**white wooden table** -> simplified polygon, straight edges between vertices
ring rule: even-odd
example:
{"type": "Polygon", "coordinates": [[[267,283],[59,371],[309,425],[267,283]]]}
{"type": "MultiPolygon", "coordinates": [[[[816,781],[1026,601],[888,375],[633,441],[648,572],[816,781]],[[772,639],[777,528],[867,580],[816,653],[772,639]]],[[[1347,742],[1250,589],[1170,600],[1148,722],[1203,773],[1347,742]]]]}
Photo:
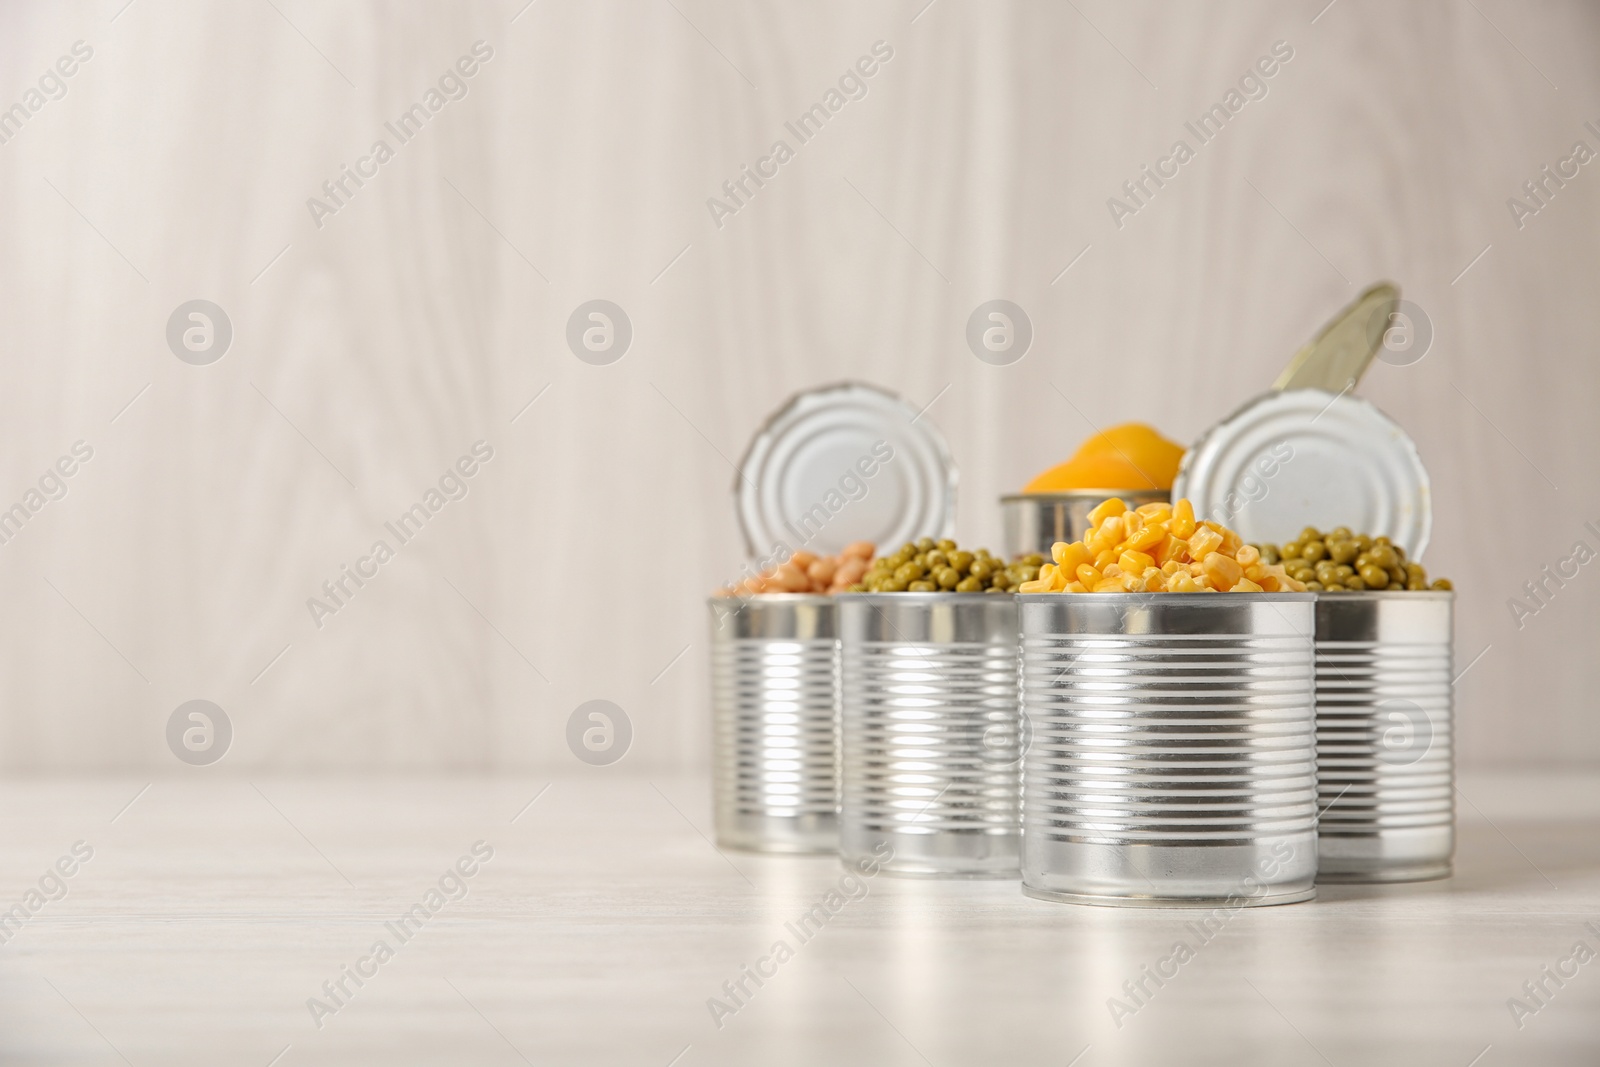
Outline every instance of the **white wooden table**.
{"type": "Polygon", "coordinates": [[[1519,1029],[1506,1002],[1583,942],[1600,951],[1600,793],[1592,779],[1546,775],[1465,777],[1456,878],[1402,888],[1327,887],[1315,903],[1238,912],[1204,945],[1189,926],[1195,913],[1073,907],[1024,899],[1015,883],[944,883],[872,878],[803,942],[788,926],[840,884],[834,860],[720,854],[710,846],[709,789],[704,779],[632,777],[616,768],[549,780],[254,780],[195,777],[155,781],[22,781],[0,786],[0,909],[20,906],[0,948],[0,1063],[9,1064],[570,1064],[1041,1064],[1500,1065],[1600,1063],[1600,960],[1581,965],[1519,1029]],[[1182,939],[1196,954],[1118,1025],[1107,1004],[1182,939]],[[465,897],[426,898],[463,856],[465,897]],[[436,913],[398,930],[392,926],[415,904],[439,904],[436,913]],[[69,860],[79,840],[94,850],[86,863],[69,860]],[[780,962],[768,955],[780,938],[793,950],[780,962]],[[477,841],[493,849],[492,859],[471,862],[477,841]],[[71,878],[46,877],[63,856],[71,878]],[[380,962],[371,953],[380,939],[394,951],[380,962]],[[713,1020],[709,998],[735,1009],[713,1020]],[[733,999],[723,988],[742,979],[747,993],[733,999]],[[757,987],[744,965],[769,973],[757,987]]]}

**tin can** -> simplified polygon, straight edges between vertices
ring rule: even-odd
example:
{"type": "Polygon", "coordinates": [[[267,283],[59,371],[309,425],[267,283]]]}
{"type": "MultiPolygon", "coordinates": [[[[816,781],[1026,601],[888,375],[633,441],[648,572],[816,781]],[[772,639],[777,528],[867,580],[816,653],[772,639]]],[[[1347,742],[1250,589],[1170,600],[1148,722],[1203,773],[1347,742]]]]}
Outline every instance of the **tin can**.
{"type": "Polygon", "coordinates": [[[1446,877],[1451,873],[1454,842],[1452,618],[1454,593],[1446,591],[1375,592],[1319,594],[1316,610],[1317,741],[1320,817],[1318,882],[1394,882],[1446,877]]]}
{"type": "Polygon", "coordinates": [[[1024,755],[1022,880],[1025,894],[1046,899],[1101,905],[1203,907],[1283,904],[1312,898],[1317,859],[1314,712],[1314,595],[1223,593],[1117,594],[1021,594],[1021,708],[1032,740],[1024,755]]]}
{"type": "Polygon", "coordinates": [[[1004,558],[1010,560],[1022,555],[1041,553],[1048,559],[1054,543],[1080,541],[1090,525],[1088,514],[1097,505],[1112,497],[1122,498],[1130,510],[1149,503],[1170,501],[1170,493],[1165,490],[1103,490],[1090,489],[1059,493],[1034,493],[1003,496],[1001,502],[1004,558]]]}
{"type": "Polygon", "coordinates": [[[774,594],[710,598],[714,768],[714,804],[717,841],[724,847],[771,852],[833,852],[837,849],[835,708],[837,683],[836,612],[831,596],[774,594]]]}
{"type": "Polygon", "coordinates": [[[872,857],[889,873],[941,877],[1016,877],[1018,865],[1019,817],[1019,716],[1017,700],[1017,629],[1014,597],[997,593],[846,594],[838,599],[841,655],[840,746],[840,853],[847,864],[872,857]]]}

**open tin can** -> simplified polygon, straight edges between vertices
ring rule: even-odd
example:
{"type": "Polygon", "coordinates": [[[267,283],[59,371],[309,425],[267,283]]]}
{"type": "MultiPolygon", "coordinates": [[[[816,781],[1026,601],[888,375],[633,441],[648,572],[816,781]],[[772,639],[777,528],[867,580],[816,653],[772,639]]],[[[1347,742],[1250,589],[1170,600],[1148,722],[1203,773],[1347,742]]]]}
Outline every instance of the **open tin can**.
{"type": "Polygon", "coordinates": [[[1087,904],[1169,907],[1229,907],[1288,903],[1312,898],[1317,861],[1313,646],[1314,595],[1285,593],[1048,594],[1019,595],[1021,708],[1031,739],[1023,760],[1023,889],[1030,896],[1087,904]]]}
{"type": "Polygon", "coordinates": [[[718,843],[725,847],[772,852],[833,852],[837,849],[835,714],[837,666],[835,598],[818,595],[773,594],[710,598],[715,826],[718,843]]]}
{"type": "Polygon", "coordinates": [[[1168,502],[1171,495],[1167,490],[1144,490],[1087,489],[1055,493],[1028,493],[1003,496],[1001,502],[1004,559],[1008,560],[1034,553],[1043,554],[1048,560],[1054,543],[1081,541],[1091,525],[1088,516],[1091,510],[1111,497],[1122,498],[1130,511],[1149,503],[1168,502]]]}
{"type": "Polygon", "coordinates": [[[1452,591],[1374,591],[1319,594],[1316,609],[1317,754],[1320,804],[1318,881],[1328,882],[1386,882],[1422,880],[1449,876],[1454,845],[1452,634],[1452,591]]]}
{"type": "Polygon", "coordinates": [[[953,877],[1016,877],[1018,865],[1019,815],[1019,717],[1017,699],[1017,627],[1014,597],[996,593],[845,594],[838,598],[841,657],[840,720],[840,855],[848,863],[893,852],[881,868],[893,874],[953,877]]]}

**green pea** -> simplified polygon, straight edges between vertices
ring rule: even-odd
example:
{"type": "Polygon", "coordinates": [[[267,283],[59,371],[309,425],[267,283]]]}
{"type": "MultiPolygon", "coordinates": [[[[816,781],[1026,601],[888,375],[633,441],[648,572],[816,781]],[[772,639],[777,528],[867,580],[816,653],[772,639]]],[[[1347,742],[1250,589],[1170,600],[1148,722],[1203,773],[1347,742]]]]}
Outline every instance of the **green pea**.
{"type": "Polygon", "coordinates": [[[1353,574],[1343,579],[1343,583],[1350,591],[1362,591],[1367,588],[1363,579],[1359,575],[1353,574]]]}
{"type": "Polygon", "coordinates": [[[1369,588],[1379,590],[1386,588],[1390,581],[1390,576],[1385,569],[1371,563],[1360,569],[1359,575],[1364,584],[1369,588]]]}
{"type": "Polygon", "coordinates": [[[1272,545],[1268,544],[1259,546],[1262,562],[1268,565],[1273,565],[1279,563],[1281,559],[1278,549],[1272,545]]]}
{"type": "Polygon", "coordinates": [[[933,592],[937,590],[937,586],[933,582],[922,580],[910,582],[907,587],[907,591],[912,592],[933,592]]]}
{"type": "Polygon", "coordinates": [[[976,559],[973,553],[962,550],[951,551],[948,557],[950,565],[960,572],[969,573],[976,559]]]}
{"type": "Polygon", "coordinates": [[[1280,553],[1282,560],[1286,561],[1301,557],[1301,544],[1296,541],[1286,542],[1281,548],[1280,553]]]}
{"type": "Polygon", "coordinates": [[[1387,570],[1397,565],[1400,559],[1388,544],[1377,544],[1368,554],[1372,563],[1387,570]]]}
{"type": "Polygon", "coordinates": [[[969,574],[980,581],[986,581],[993,576],[997,568],[990,560],[983,558],[978,558],[971,564],[969,574]]]}
{"type": "Polygon", "coordinates": [[[921,578],[926,572],[925,568],[915,562],[911,562],[899,566],[894,573],[894,579],[905,584],[921,578]]]}
{"type": "Polygon", "coordinates": [[[1323,536],[1315,527],[1307,526],[1301,531],[1298,539],[1302,542],[1306,542],[1320,540],[1323,536]]]}
{"type": "Polygon", "coordinates": [[[1345,581],[1356,574],[1354,568],[1347,564],[1337,564],[1334,568],[1334,573],[1339,581],[1345,581]]]}
{"type": "Polygon", "coordinates": [[[903,592],[907,590],[908,583],[896,577],[887,580],[881,583],[878,591],[888,593],[903,592]]]}
{"type": "Polygon", "coordinates": [[[926,537],[918,539],[915,543],[915,549],[920,552],[927,552],[937,547],[937,543],[932,538],[926,537]]]}
{"type": "Polygon", "coordinates": [[[1328,544],[1329,557],[1339,564],[1351,564],[1360,553],[1360,548],[1354,541],[1346,539],[1328,544]]]}
{"type": "Polygon", "coordinates": [[[947,566],[936,572],[938,585],[944,589],[953,589],[961,582],[962,577],[955,568],[947,566]]]}
{"type": "Polygon", "coordinates": [[[1300,555],[1314,564],[1324,558],[1327,553],[1326,545],[1321,540],[1311,540],[1303,542],[1300,555]]]}
{"type": "Polygon", "coordinates": [[[932,572],[936,572],[948,565],[948,557],[944,551],[936,549],[924,554],[922,562],[932,572]]]}
{"type": "Polygon", "coordinates": [[[1448,591],[1453,589],[1453,583],[1448,579],[1444,578],[1434,579],[1431,585],[1432,590],[1448,591]]]}
{"type": "Polygon", "coordinates": [[[1328,539],[1333,540],[1349,540],[1354,536],[1348,527],[1340,526],[1333,529],[1328,535],[1328,539]]]}
{"type": "Polygon", "coordinates": [[[1035,553],[1024,555],[1019,562],[1025,566],[1042,567],[1045,561],[1044,557],[1041,554],[1035,553]]]}
{"type": "Polygon", "coordinates": [[[936,547],[947,554],[957,550],[958,546],[956,541],[949,539],[941,539],[936,542],[936,547]]]}
{"type": "Polygon", "coordinates": [[[1323,585],[1319,582],[1315,580],[1311,580],[1304,583],[1306,587],[1306,591],[1313,592],[1318,592],[1324,589],[1323,585]]]}
{"type": "Polygon", "coordinates": [[[984,585],[982,581],[974,577],[968,576],[955,585],[955,591],[961,593],[970,593],[983,591],[984,585]]]}

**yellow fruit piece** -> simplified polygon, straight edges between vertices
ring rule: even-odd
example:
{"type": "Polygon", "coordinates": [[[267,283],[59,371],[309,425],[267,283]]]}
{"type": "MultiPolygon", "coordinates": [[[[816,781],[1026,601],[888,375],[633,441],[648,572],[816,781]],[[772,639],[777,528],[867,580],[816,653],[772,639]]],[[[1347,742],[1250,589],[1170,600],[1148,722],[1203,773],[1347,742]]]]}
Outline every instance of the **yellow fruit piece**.
{"type": "Polygon", "coordinates": [[[1119,563],[1114,562],[1101,569],[1104,578],[1116,578],[1121,576],[1125,572],[1119,563]]]}
{"type": "Polygon", "coordinates": [[[1160,568],[1163,574],[1169,577],[1181,569],[1182,565],[1178,560],[1169,560],[1161,564],[1160,568]]]}
{"type": "Polygon", "coordinates": [[[1056,542],[1052,547],[1052,557],[1057,567],[1068,574],[1074,574],[1079,566],[1092,561],[1092,555],[1082,542],[1056,542]]]}
{"type": "Polygon", "coordinates": [[[1050,576],[1050,591],[1055,592],[1061,592],[1065,590],[1068,584],[1069,578],[1069,574],[1057,568],[1050,576]]]}
{"type": "Polygon", "coordinates": [[[1094,586],[1092,591],[1097,593],[1110,592],[1120,592],[1124,591],[1120,582],[1115,578],[1104,578],[1094,586]]]}
{"type": "Polygon", "coordinates": [[[1126,538],[1122,547],[1142,551],[1160,544],[1168,535],[1167,525],[1160,523],[1154,523],[1145,526],[1136,533],[1126,538]]]}
{"type": "Polygon", "coordinates": [[[1243,570],[1235,560],[1219,551],[1208,553],[1202,563],[1205,574],[1214,588],[1221,590],[1230,590],[1243,579],[1243,570]]]}
{"type": "Polygon", "coordinates": [[[1087,543],[1087,547],[1097,553],[1118,546],[1123,538],[1123,525],[1121,517],[1114,515],[1105,519],[1091,535],[1087,543]]]}
{"type": "Polygon", "coordinates": [[[1146,522],[1168,522],[1172,515],[1172,507],[1169,503],[1153,502],[1142,505],[1135,510],[1146,518],[1146,522]]]}
{"type": "Polygon", "coordinates": [[[1122,552],[1118,559],[1118,564],[1124,572],[1135,574],[1142,574],[1148,569],[1155,568],[1155,561],[1149,554],[1135,550],[1130,549],[1122,552]]]}
{"type": "Polygon", "coordinates": [[[1080,564],[1075,573],[1078,582],[1087,588],[1092,588],[1103,579],[1103,573],[1093,565],[1087,564],[1080,564]]]}
{"type": "Polygon", "coordinates": [[[1124,539],[1133,538],[1144,528],[1144,517],[1136,511],[1130,511],[1121,516],[1124,539]]]}
{"type": "Polygon", "coordinates": [[[1223,537],[1208,527],[1202,527],[1194,531],[1188,540],[1190,557],[1197,562],[1203,562],[1211,555],[1215,553],[1222,547],[1223,537]]]}
{"type": "Polygon", "coordinates": [[[1020,583],[1017,587],[1018,593],[1042,593],[1050,591],[1048,583],[1040,580],[1033,580],[1020,583]]]}
{"type": "Polygon", "coordinates": [[[1263,587],[1246,578],[1241,578],[1236,584],[1231,587],[1229,591],[1234,592],[1263,592],[1263,587]]]}
{"type": "Polygon", "coordinates": [[[1254,545],[1244,544],[1233,553],[1237,562],[1248,569],[1252,565],[1258,563],[1261,557],[1259,551],[1254,545]]]}
{"type": "Polygon", "coordinates": [[[1098,525],[1108,518],[1121,515],[1127,511],[1126,503],[1119,498],[1111,497],[1102,502],[1091,510],[1088,517],[1091,525],[1098,525]]]}
{"type": "Polygon", "coordinates": [[[1103,571],[1105,567],[1114,562],[1119,552],[1113,547],[1098,552],[1093,561],[1093,565],[1095,568],[1103,571]]]}
{"type": "Polygon", "coordinates": [[[1188,542],[1169,533],[1155,552],[1156,560],[1164,567],[1168,562],[1183,563],[1188,562],[1189,544],[1188,542]]]}
{"type": "Polygon", "coordinates": [[[1067,584],[1065,591],[1073,593],[1083,593],[1088,591],[1084,584],[1075,581],[1067,584]]]}
{"type": "Polygon", "coordinates": [[[1121,589],[1125,592],[1141,592],[1146,591],[1144,582],[1142,578],[1133,574],[1121,574],[1116,580],[1121,583],[1121,589]]]}
{"type": "Polygon", "coordinates": [[[1194,592],[1199,591],[1200,587],[1192,576],[1185,571],[1180,571],[1171,576],[1167,584],[1168,591],[1175,592],[1194,592]]]}
{"type": "Polygon", "coordinates": [[[1051,563],[1047,563],[1041,566],[1037,580],[1049,584],[1057,569],[1055,565],[1051,563]]]}
{"type": "Polygon", "coordinates": [[[1196,526],[1192,504],[1186,499],[1180,499],[1173,506],[1173,514],[1169,524],[1170,531],[1175,537],[1187,539],[1194,533],[1196,526]]]}
{"type": "Polygon", "coordinates": [[[1024,492],[1057,492],[1084,489],[1170,489],[1185,449],[1164,437],[1151,427],[1138,423],[1128,423],[1105,429],[1086,440],[1071,459],[1041,474],[1025,487],[1024,492]]]}

